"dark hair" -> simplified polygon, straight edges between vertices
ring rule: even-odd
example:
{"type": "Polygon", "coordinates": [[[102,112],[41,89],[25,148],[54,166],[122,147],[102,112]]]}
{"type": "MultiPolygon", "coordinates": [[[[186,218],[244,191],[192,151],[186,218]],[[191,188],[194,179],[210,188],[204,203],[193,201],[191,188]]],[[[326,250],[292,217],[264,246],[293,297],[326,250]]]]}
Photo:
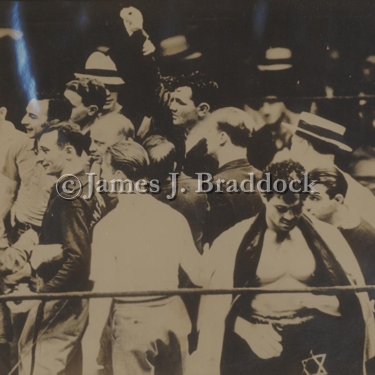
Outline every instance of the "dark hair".
{"type": "Polygon", "coordinates": [[[192,92],[192,99],[196,107],[204,102],[209,104],[211,111],[215,110],[218,105],[218,84],[210,78],[198,71],[197,71],[187,75],[182,75],[176,78],[174,82],[170,82],[171,88],[175,90],[180,87],[186,86],[191,88],[192,92]]]}
{"type": "Polygon", "coordinates": [[[105,155],[110,155],[110,164],[115,170],[119,170],[123,172],[126,176],[128,178],[134,182],[145,177],[147,173],[147,171],[149,164],[149,159],[147,153],[143,147],[139,144],[133,141],[121,141],[112,146],[108,147],[105,155]]]}
{"type": "Polygon", "coordinates": [[[62,95],[53,91],[41,91],[36,94],[35,99],[39,101],[44,100],[48,100],[47,122],[55,121],[57,120],[60,122],[67,121],[71,118],[72,106],[68,99],[67,99],[62,95]]]}
{"type": "Polygon", "coordinates": [[[249,145],[249,138],[251,138],[255,128],[255,123],[251,116],[244,111],[234,107],[229,107],[225,108],[219,109],[213,112],[209,119],[215,121],[217,124],[218,130],[227,133],[232,143],[237,146],[245,148],[249,145]]]}
{"type": "Polygon", "coordinates": [[[77,93],[82,99],[82,103],[87,107],[91,105],[94,105],[98,107],[98,114],[102,112],[104,105],[105,107],[107,96],[107,92],[105,86],[100,82],[94,79],[84,78],[80,78],[71,81],[66,84],[66,89],[77,93]]]}
{"type": "Polygon", "coordinates": [[[341,194],[345,198],[348,188],[348,184],[343,174],[335,167],[328,167],[326,168],[317,168],[313,170],[309,173],[311,179],[319,181],[317,183],[324,185],[327,189],[326,192],[332,200],[337,194],[341,194]]]}
{"type": "Polygon", "coordinates": [[[85,137],[80,131],[80,127],[76,124],[69,122],[63,122],[44,128],[41,135],[53,132],[54,131],[58,131],[57,144],[60,148],[64,148],[67,145],[71,145],[75,150],[77,155],[81,156],[86,144],[85,137]]]}
{"type": "Polygon", "coordinates": [[[351,155],[350,165],[349,166],[349,170],[352,170],[355,166],[356,163],[363,160],[371,160],[375,159],[375,147],[369,145],[365,145],[360,147],[354,151],[351,155]]]}
{"type": "Polygon", "coordinates": [[[174,163],[177,162],[177,156],[176,149],[173,143],[169,142],[166,138],[160,135],[152,135],[143,142],[143,146],[147,152],[149,157],[150,161],[148,176],[151,179],[156,179],[164,181],[169,177],[169,173],[174,172],[174,163]]]}
{"type": "MultiPolygon", "coordinates": [[[[280,179],[286,182],[287,186],[289,186],[290,182],[294,180],[303,180],[304,176],[303,176],[306,172],[303,166],[299,163],[289,159],[281,162],[275,163],[270,164],[264,169],[262,179],[267,177],[266,173],[270,173],[273,181],[280,179]]],[[[293,192],[288,189],[285,193],[282,194],[283,199],[287,204],[291,204],[297,201],[297,197],[303,201],[307,198],[307,194],[297,193],[293,192]]],[[[271,192],[266,194],[267,201],[271,200],[275,193],[271,192]]],[[[281,193],[278,194],[281,195],[281,193]]]]}

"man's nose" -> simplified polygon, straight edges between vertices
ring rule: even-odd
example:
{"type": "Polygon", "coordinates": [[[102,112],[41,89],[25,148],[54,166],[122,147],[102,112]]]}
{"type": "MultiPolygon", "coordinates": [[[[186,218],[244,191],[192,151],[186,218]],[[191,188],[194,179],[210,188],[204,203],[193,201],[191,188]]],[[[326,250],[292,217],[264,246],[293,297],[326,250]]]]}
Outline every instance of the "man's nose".
{"type": "Polygon", "coordinates": [[[175,102],[173,101],[171,101],[169,105],[170,110],[173,112],[177,111],[176,110],[175,102]]]}
{"type": "Polygon", "coordinates": [[[289,210],[285,213],[284,218],[287,220],[293,220],[295,217],[295,215],[293,211],[291,210],[289,210]]]}
{"type": "Polygon", "coordinates": [[[29,122],[28,119],[27,115],[26,115],[22,118],[21,123],[21,124],[26,125],[28,125],[29,122]]]}
{"type": "Polygon", "coordinates": [[[44,159],[44,154],[42,152],[38,152],[36,157],[37,163],[43,163],[44,159]]]}

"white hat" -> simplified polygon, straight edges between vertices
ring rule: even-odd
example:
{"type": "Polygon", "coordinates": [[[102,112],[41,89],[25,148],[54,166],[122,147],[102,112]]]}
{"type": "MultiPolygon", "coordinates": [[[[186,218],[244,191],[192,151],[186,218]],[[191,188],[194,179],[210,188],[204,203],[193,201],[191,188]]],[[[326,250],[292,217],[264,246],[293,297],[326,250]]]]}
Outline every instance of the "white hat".
{"type": "Polygon", "coordinates": [[[342,150],[350,152],[352,151],[352,148],[348,146],[345,142],[344,134],[346,130],[345,127],[333,122],[313,114],[305,112],[302,112],[297,126],[282,122],[282,125],[286,127],[299,136],[303,138],[303,134],[307,134],[320,140],[331,144],[336,146],[342,150]]]}
{"type": "Polygon", "coordinates": [[[260,71],[277,71],[284,70],[292,68],[292,51],[287,48],[278,47],[276,48],[270,48],[266,50],[265,57],[262,61],[263,62],[257,66],[260,71]]]}
{"type": "Polygon", "coordinates": [[[116,65],[110,57],[99,51],[94,51],[89,57],[86,62],[85,69],[84,73],[75,73],[76,78],[89,78],[97,80],[105,85],[121,85],[126,83],[123,80],[118,74],[116,65]]]}

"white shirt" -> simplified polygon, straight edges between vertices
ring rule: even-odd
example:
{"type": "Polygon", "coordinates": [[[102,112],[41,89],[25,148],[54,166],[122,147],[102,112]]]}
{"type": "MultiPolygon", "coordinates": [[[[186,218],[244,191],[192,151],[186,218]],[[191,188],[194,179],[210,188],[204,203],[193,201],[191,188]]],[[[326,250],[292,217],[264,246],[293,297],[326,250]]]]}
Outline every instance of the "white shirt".
{"type": "Polygon", "coordinates": [[[94,231],[92,251],[91,274],[90,278],[98,287],[94,290],[113,291],[138,291],[176,289],[178,285],[178,270],[180,263],[193,281],[198,279],[193,274],[201,271],[199,263],[202,257],[196,250],[189,226],[186,220],[182,215],[165,204],[158,201],[150,195],[135,193],[120,197],[120,201],[116,208],[112,211],[97,224],[94,231]]]}

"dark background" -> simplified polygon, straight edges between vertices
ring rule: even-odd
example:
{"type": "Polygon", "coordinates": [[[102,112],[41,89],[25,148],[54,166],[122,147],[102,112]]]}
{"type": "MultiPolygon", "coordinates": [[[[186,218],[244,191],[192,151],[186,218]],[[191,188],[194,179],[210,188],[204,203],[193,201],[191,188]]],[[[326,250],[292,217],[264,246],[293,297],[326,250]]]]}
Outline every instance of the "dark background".
{"type": "MultiPolygon", "coordinates": [[[[9,107],[9,119],[19,126],[30,92],[53,88],[60,91],[76,70],[82,68],[88,55],[99,45],[109,45],[122,25],[119,13],[122,7],[132,5],[141,10],[144,16],[144,27],[157,47],[163,39],[182,33],[186,35],[193,50],[203,52],[198,67],[208,72],[219,82],[226,104],[241,105],[247,96],[256,94],[252,88],[252,81],[255,64],[263,50],[268,47],[286,46],[292,49],[296,67],[306,86],[314,87],[323,80],[328,69],[327,54],[333,49],[339,50],[338,80],[342,81],[342,94],[356,94],[360,64],[366,56],[375,52],[375,1],[262,0],[150,1],[43,1],[0,2],[0,27],[22,28],[25,37],[18,42],[8,38],[0,38],[0,70],[1,74],[0,95],[1,104],[9,107]]],[[[190,66],[177,67],[160,60],[163,74],[173,73],[177,70],[197,68],[190,66]]],[[[312,95],[318,91],[306,90],[312,95]]]]}

